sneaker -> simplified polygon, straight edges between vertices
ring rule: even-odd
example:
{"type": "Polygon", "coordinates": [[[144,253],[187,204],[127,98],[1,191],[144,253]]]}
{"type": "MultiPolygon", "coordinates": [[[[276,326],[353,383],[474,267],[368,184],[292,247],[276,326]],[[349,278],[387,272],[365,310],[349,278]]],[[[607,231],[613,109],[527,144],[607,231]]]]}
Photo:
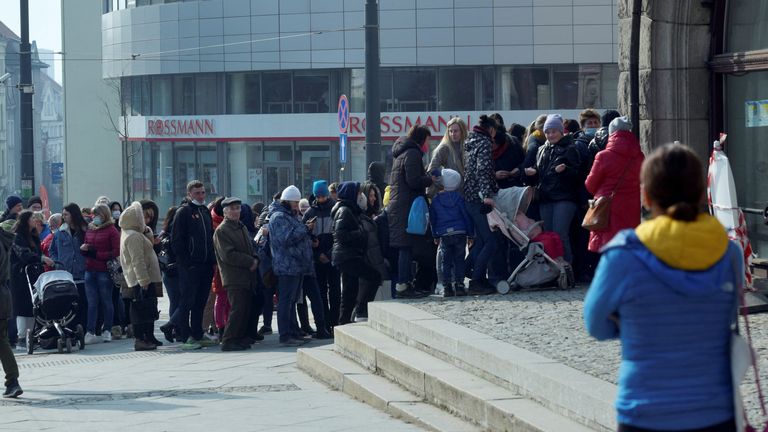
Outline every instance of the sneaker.
{"type": "Polygon", "coordinates": [[[110,342],[113,340],[112,337],[111,332],[107,330],[103,331],[101,336],[103,340],[103,342],[110,342]]]}
{"type": "Polygon", "coordinates": [[[169,323],[167,323],[163,325],[159,327],[159,328],[164,335],[165,339],[172,344],[175,340],[174,335],[174,327],[169,323]]]}
{"type": "Polygon", "coordinates": [[[99,343],[103,342],[101,337],[89,332],[85,335],[84,340],[84,341],[86,345],[90,345],[99,343]]]}
{"type": "Polygon", "coordinates": [[[444,298],[453,297],[456,295],[452,284],[450,283],[444,283],[443,286],[443,296],[444,298]]]}
{"type": "Polygon", "coordinates": [[[496,293],[496,289],[485,279],[479,279],[475,280],[470,280],[469,287],[468,295],[487,295],[496,293]]]}
{"type": "Polygon", "coordinates": [[[19,339],[15,348],[19,351],[26,351],[27,349],[27,347],[26,340],[22,339],[19,339]]]}
{"type": "Polygon", "coordinates": [[[265,335],[269,335],[273,334],[273,331],[271,327],[262,326],[258,331],[258,334],[263,336],[265,335]]]}
{"type": "Polygon", "coordinates": [[[137,351],[147,351],[156,350],[157,346],[150,342],[139,339],[135,339],[134,350],[137,351]]]}
{"type": "Polygon", "coordinates": [[[202,345],[197,341],[191,337],[189,337],[186,342],[181,345],[181,349],[184,350],[197,350],[202,348],[202,345]]]}
{"type": "Polygon", "coordinates": [[[130,325],[126,326],[125,331],[124,333],[126,338],[130,339],[134,338],[133,327],[133,326],[129,324],[130,325]]]}
{"type": "Polygon", "coordinates": [[[466,296],[467,294],[466,288],[465,287],[463,283],[459,283],[455,285],[455,295],[458,296],[466,296]]]}
{"type": "Polygon", "coordinates": [[[112,340],[117,340],[122,339],[123,335],[122,328],[119,326],[112,326],[111,330],[112,340]]]}
{"type": "Polygon", "coordinates": [[[18,382],[18,379],[14,379],[6,388],[3,394],[3,398],[16,398],[24,393],[18,382]]]}
{"type": "Polygon", "coordinates": [[[214,346],[219,344],[218,340],[214,340],[206,335],[203,335],[203,336],[197,343],[201,345],[201,347],[207,347],[214,346]]]}

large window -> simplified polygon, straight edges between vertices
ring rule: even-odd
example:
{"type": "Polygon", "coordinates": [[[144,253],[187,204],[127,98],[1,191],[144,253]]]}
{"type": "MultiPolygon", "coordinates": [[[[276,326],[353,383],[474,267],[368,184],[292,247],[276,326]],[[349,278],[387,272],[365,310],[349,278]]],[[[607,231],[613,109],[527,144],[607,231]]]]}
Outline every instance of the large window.
{"type": "Polygon", "coordinates": [[[330,78],[328,72],[294,72],[293,87],[294,113],[328,113],[331,104],[330,97],[330,78]]]}
{"type": "Polygon", "coordinates": [[[260,75],[257,73],[233,73],[227,74],[226,83],[227,114],[256,114],[260,113],[261,90],[260,75]]]}
{"type": "Polygon", "coordinates": [[[172,77],[153,77],[151,89],[152,95],[152,115],[173,115],[172,98],[172,77]]]}
{"type": "Polygon", "coordinates": [[[193,75],[178,75],[173,77],[173,115],[191,115],[195,114],[195,79],[193,75]]]}
{"type": "Polygon", "coordinates": [[[538,110],[550,108],[550,79],[549,68],[545,67],[501,67],[501,105],[499,108],[503,110],[538,110]]]}
{"type": "Polygon", "coordinates": [[[432,69],[428,70],[395,70],[392,75],[392,99],[397,111],[401,111],[405,112],[412,111],[432,111],[436,110],[437,94],[437,87],[436,70],[432,69]]]}
{"type": "Polygon", "coordinates": [[[263,112],[272,114],[275,113],[292,113],[292,97],[291,72],[281,72],[279,73],[263,73],[263,80],[264,87],[263,98],[263,112]]]}
{"type": "Polygon", "coordinates": [[[765,49],[768,45],[768,32],[765,31],[768,26],[768,2],[761,0],[729,0],[726,41],[727,51],[732,52],[760,50],[765,49]]]}
{"type": "Polygon", "coordinates": [[[468,107],[475,107],[475,102],[476,90],[474,85],[475,79],[475,68],[447,68],[439,70],[439,81],[438,85],[439,97],[439,110],[464,110],[468,107]]]}
{"type": "Polygon", "coordinates": [[[195,100],[196,114],[200,115],[213,114],[220,114],[223,112],[222,107],[222,95],[221,74],[207,74],[205,75],[195,75],[195,100]]]}

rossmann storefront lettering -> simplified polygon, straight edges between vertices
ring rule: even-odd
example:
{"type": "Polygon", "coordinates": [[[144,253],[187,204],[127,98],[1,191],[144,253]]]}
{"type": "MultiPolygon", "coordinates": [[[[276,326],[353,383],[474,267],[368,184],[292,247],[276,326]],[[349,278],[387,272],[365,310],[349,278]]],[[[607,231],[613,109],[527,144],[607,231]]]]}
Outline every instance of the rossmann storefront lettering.
{"type": "MultiPolygon", "coordinates": [[[[435,134],[443,133],[447,127],[447,122],[454,117],[460,117],[469,125],[473,124],[472,114],[454,115],[448,114],[400,115],[394,115],[382,114],[380,121],[381,135],[399,136],[407,133],[413,125],[422,124],[428,127],[435,134]]],[[[350,117],[350,126],[349,133],[353,135],[364,135],[366,130],[366,118],[352,114],[350,117]]]]}
{"type": "Polygon", "coordinates": [[[203,137],[208,136],[216,136],[213,119],[147,119],[146,137],[171,136],[199,136],[203,137]]]}

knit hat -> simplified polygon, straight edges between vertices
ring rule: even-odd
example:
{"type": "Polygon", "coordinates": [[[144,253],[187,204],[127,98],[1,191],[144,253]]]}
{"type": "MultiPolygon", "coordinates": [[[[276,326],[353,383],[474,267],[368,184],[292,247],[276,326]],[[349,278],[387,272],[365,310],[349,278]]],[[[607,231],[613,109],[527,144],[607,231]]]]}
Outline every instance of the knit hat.
{"type": "Polygon", "coordinates": [[[286,188],[283,191],[280,198],[281,201],[298,202],[301,200],[301,192],[295,185],[291,185],[286,188]]]}
{"type": "Polygon", "coordinates": [[[317,197],[328,197],[329,195],[328,183],[324,180],[318,180],[313,183],[313,195],[317,197]]]}
{"type": "Polygon", "coordinates": [[[22,203],[22,199],[17,196],[13,195],[6,198],[6,205],[9,210],[18,205],[22,203]]]}
{"type": "Polygon", "coordinates": [[[544,125],[543,131],[545,132],[548,130],[552,129],[560,131],[562,133],[564,130],[564,124],[562,116],[558,114],[552,114],[548,115],[544,125]]]}
{"type": "Polygon", "coordinates": [[[31,207],[34,204],[39,204],[42,208],[43,203],[41,197],[37,196],[32,196],[28,199],[27,206],[27,207],[31,207]]]}
{"type": "Polygon", "coordinates": [[[625,116],[619,117],[612,120],[609,126],[609,136],[616,132],[622,130],[631,131],[633,126],[630,120],[625,116]]]}
{"type": "Polygon", "coordinates": [[[360,184],[356,182],[351,181],[347,181],[340,184],[338,188],[338,198],[341,200],[345,200],[353,202],[356,202],[358,196],[360,191],[360,184]]]}
{"type": "Polygon", "coordinates": [[[454,170],[446,168],[442,170],[442,180],[445,191],[453,191],[457,190],[461,182],[461,177],[460,173],[454,170]]]}
{"type": "Polygon", "coordinates": [[[622,114],[615,110],[606,110],[603,114],[601,118],[601,126],[604,127],[608,127],[613,120],[621,116],[621,115],[622,114]]]}

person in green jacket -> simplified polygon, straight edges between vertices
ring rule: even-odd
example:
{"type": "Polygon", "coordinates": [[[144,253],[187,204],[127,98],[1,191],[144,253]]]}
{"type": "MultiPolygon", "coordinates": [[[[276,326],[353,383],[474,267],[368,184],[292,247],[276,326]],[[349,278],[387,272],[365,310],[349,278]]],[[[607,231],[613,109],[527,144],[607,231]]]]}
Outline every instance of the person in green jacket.
{"type": "Polygon", "coordinates": [[[214,233],[214,247],[223,285],[226,291],[231,308],[228,321],[224,331],[221,347],[222,351],[240,351],[249,349],[256,340],[251,337],[258,334],[257,328],[258,320],[252,319],[252,315],[258,316],[261,312],[262,295],[256,292],[257,287],[256,280],[259,261],[255,256],[252,241],[244,224],[240,222],[241,200],[235,197],[229,197],[222,201],[224,220],[214,233]]]}

